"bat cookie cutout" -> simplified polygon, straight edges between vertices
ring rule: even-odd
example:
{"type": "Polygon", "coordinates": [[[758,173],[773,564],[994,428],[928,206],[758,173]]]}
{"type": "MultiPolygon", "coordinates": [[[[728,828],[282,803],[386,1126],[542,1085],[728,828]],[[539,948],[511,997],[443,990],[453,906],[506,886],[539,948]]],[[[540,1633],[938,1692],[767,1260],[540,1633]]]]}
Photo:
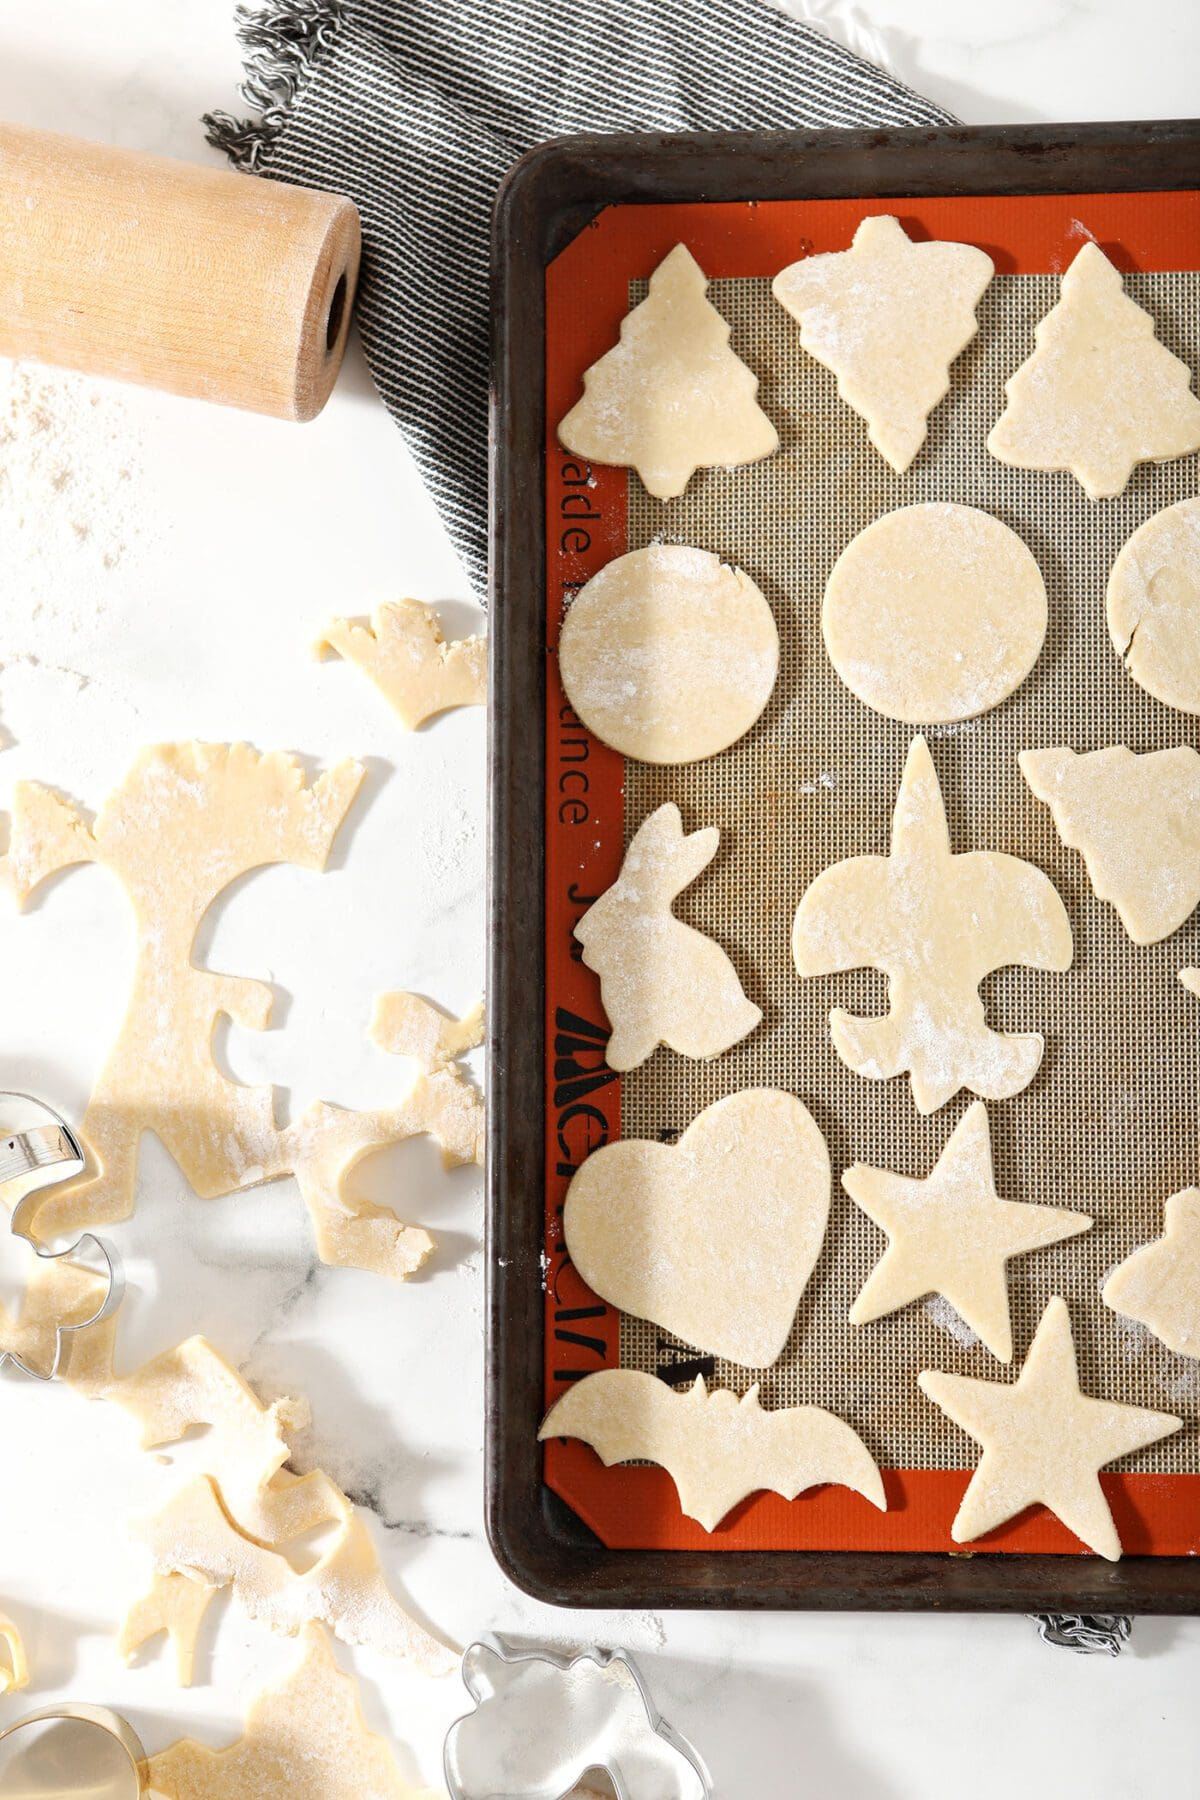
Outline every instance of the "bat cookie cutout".
{"type": "Polygon", "coordinates": [[[549,1412],[538,1438],[573,1437],[590,1444],[606,1466],[641,1458],[663,1466],[674,1480],[683,1512],[711,1533],[741,1499],[768,1488],[790,1500],[811,1488],[829,1483],[850,1487],[882,1511],[887,1509],[882,1477],[866,1446],[849,1425],[819,1406],[805,1405],[765,1412],[759,1403],[757,1383],[741,1399],[726,1389],[707,1394],[702,1376],[685,1392],[677,1392],[650,1374],[611,1368],[586,1377],[566,1391],[549,1412]]]}
{"type": "Polygon", "coordinates": [[[575,1269],[594,1292],[622,1310],[652,1321],[685,1342],[752,1369],[774,1364],[785,1346],[798,1305],[821,1250],[830,1208],[831,1172],[828,1151],[820,1131],[800,1099],[781,1090],[758,1088],[728,1096],[702,1111],[674,1145],[635,1139],[608,1144],[588,1157],[571,1179],[564,1206],[564,1234],[575,1269]]]}
{"type": "Polygon", "coordinates": [[[713,861],[720,842],[715,826],[685,835],[678,807],[666,802],[644,820],[628,846],[618,879],[583,915],[573,933],[583,947],[583,963],[600,975],[602,1000],[612,1027],[605,1058],[611,1068],[623,1072],[639,1066],[662,1043],[691,1058],[715,1057],[751,1032],[761,1022],[762,1011],[747,998],[728,955],[713,940],[673,916],[671,902],[713,861]]]}

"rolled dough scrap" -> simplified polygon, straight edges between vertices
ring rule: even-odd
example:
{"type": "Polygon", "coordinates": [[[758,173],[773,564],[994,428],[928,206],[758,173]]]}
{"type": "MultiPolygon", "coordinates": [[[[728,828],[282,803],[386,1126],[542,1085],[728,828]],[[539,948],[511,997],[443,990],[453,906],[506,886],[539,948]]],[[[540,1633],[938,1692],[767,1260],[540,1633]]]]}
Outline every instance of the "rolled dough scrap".
{"type": "Polygon", "coordinates": [[[738,1502],[757,1491],[770,1488],[789,1500],[808,1489],[828,1483],[846,1485],[886,1512],[886,1500],[880,1472],[857,1433],[822,1407],[804,1405],[763,1412],[755,1383],[741,1400],[727,1389],[707,1394],[702,1376],[688,1392],[678,1393],[652,1375],[632,1370],[612,1369],[591,1374],[569,1388],[551,1409],[539,1432],[539,1440],[565,1436],[584,1440],[597,1452],[605,1466],[642,1458],[664,1466],[676,1484],[682,1510],[711,1533],[738,1502]]]}
{"type": "Polygon", "coordinates": [[[986,974],[1012,963],[1063,972],[1072,963],[1073,939],[1065,910],[1055,888],[1040,870],[1016,857],[995,852],[952,853],[942,795],[927,742],[918,735],[910,748],[893,818],[890,855],[857,856],[827,868],[806,891],[794,920],[792,950],[798,972],[809,978],[871,965],[888,974],[889,1011],[881,1018],[860,1018],[836,1008],[829,1016],[834,1046],[847,1066],[870,1079],[887,1079],[908,1070],[918,1111],[931,1114],[964,1087],[985,1099],[1006,1099],[1029,1084],[1041,1063],[1045,1045],[1042,1035],[995,1032],[988,1027],[978,989],[986,974]]]}
{"type": "Polygon", "coordinates": [[[1053,1296],[1046,1308],[1016,1384],[1006,1385],[935,1371],[922,1371],[917,1378],[923,1393],[984,1448],[950,1531],[955,1543],[969,1542],[993,1530],[1037,1503],[1046,1506],[1095,1553],[1115,1562],[1121,1555],[1120,1541],[1097,1474],[1103,1466],[1176,1432],[1183,1422],[1173,1415],[1084,1396],[1079,1387],[1075,1351],[1066,1301],[1053,1296]]]}
{"type": "Polygon", "coordinates": [[[1040,655],[1048,620],[1046,589],[1036,561],[1019,537],[997,518],[971,507],[937,501],[904,508],[879,517],[848,543],[831,572],[824,596],[821,628],[835,671],[855,695],[884,716],[909,723],[946,723],[973,717],[1004,701],[1024,681],[1040,655]]]}
{"type": "MultiPolygon", "coordinates": [[[[116,874],[133,902],[138,939],[132,993],[122,1030],[96,1082],[80,1129],[95,1166],[81,1178],[48,1190],[34,1221],[44,1236],[126,1219],[133,1208],[138,1150],[143,1130],[156,1133],[201,1198],[216,1197],[295,1173],[325,1259],[401,1277],[420,1267],[434,1248],[430,1235],[345,1192],[345,1177],[368,1152],[424,1131],[439,1138],[447,1164],[481,1157],[482,1113],[478,1097],[446,1064],[419,1079],[398,1107],[353,1114],[319,1101],[288,1128],[276,1125],[273,1089],[245,1087],[226,1078],[212,1058],[212,1039],[221,1014],[252,1030],[269,1024],[272,996],[266,984],[197,967],[190,961],[196,932],[211,904],[241,873],[277,861],[320,870],[364,772],[346,761],[308,785],[298,762],[281,754],[261,756],[248,747],[190,743],[145,750],[89,830],[79,813],[54,793],[31,782],[17,784],[9,852],[0,866],[20,905],[56,871],[96,861],[116,874]]],[[[392,999],[383,997],[371,1033],[387,1049],[392,999]]],[[[412,1033],[411,1007],[429,1004],[405,998],[404,1032],[412,1033]]]]}
{"type": "Polygon", "coordinates": [[[1186,968],[1180,971],[1180,982],[1193,994],[1200,998],[1200,969],[1194,968],[1186,968]]]}
{"type": "Polygon", "coordinates": [[[414,1789],[402,1779],[390,1745],[367,1729],[355,1681],[338,1667],[327,1637],[317,1626],[304,1629],[301,1658],[282,1684],[259,1694],[249,1706],[243,1738],[221,1751],[186,1738],[148,1760],[151,1791],[165,1800],[437,1800],[434,1791],[414,1789]]]}
{"type": "Polygon", "coordinates": [[[886,1232],[890,1243],[852,1305],[848,1318],[856,1325],[871,1322],[929,1294],[941,1294],[989,1350],[1002,1362],[1011,1362],[1013,1350],[1006,1263],[1012,1258],[1091,1229],[1092,1218],[1066,1209],[1002,1200],[996,1191],[987,1113],[983,1101],[975,1101],[959,1121],[929,1176],[919,1180],[857,1163],[842,1175],[843,1186],[865,1213],[886,1232]]]}
{"type": "Polygon", "coordinates": [[[4,1614],[0,1612],[0,1645],[4,1646],[5,1656],[0,1661],[0,1696],[27,1688],[30,1676],[28,1662],[21,1634],[13,1621],[4,1614]]]}
{"type": "Polygon", "coordinates": [[[754,1030],[763,1014],[745,995],[732,963],[718,943],[672,916],[671,903],[716,856],[720,834],[714,826],[685,835],[678,807],[668,801],[645,819],[628,846],[617,881],[583,914],[573,933],[583,947],[583,963],[601,976],[601,996],[612,1030],[605,1054],[609,1067],[622,1072],[637,1067],[662,1043],[689,1057],[712,1058],[754,1030]]]}
{"type": "Polygon", "coordinates": [[[566,613],[559,644],[559,667],[566,694],[579,719],[603,742],[629,757],[654,764],[679,764],[707,758],[739,740],[758,719],[771,695],[778,671],[779,638],[770,606],[752,580],[708,552],[680,545],[655,544],[612,560],[582,588],[566,613]]]}
{"type": "Polygon", "coordinates": [[[1107,621],[1112,642],[1132,679],[1157,699],[1187,713],[1200,714],[1200,499],[1190,498],[1162,510],[1144,522],[1125,543],[1114,562],[1107,588],[1107,621]]]}
{"type": "Polygon", "coordinates": [[[678,243],[651,275],[647,297],[621,321],[619,342],[583,374],[584,395],[558,425],[559,441],[575,455],[600,463],[635,468],[648,492],[661,500],[681,495],[695,469],[705,466],[731,467],[764,459],[778,449],[778,432],[757,404],[758,378],[729,347],[730,326],[706,297],[707,278],[686,247],[678,243]]]}
{"type": "Polygon", "coordinates": [[[978,332],[975,308],[994,273],[993,261],[980,249],[956,242],[912,242],[894,216],[864,218],[848,251],[813,255],[787,266],[773,280],[774,297],[801,323],[801,346],[836,374],[839,396],[868,422],[870,441],[898,474],[908,469],[925,440],[928,415],[949,390],[949,366],[978,332]]]}
{"type": "Polygon", "coordinates": [[[181,1573],[155,1577],[146,1595],[132,1607],[126,1616],[117,1640],[118,1653],[129,1663],[145,1643],[164,1633],[175,1651],[177,1685],[185,1689],[192,1685],[198,1636],[205,1616],[217,1590],[204,1586],[181,1573]]]}
{"type": "Polygon", "coordinates": [[[333,619],[313,647],[319,660],[330,651],[359,667],[388,701],[408,729],[416,729],[428,718],[454,707],[484,705],[487,697],[487,639],[477,635],[447,643],[436,610],[415,599],[404,599],[377,607],[369,628],[344,618],[333,619]]]}
{"type": "Polygon", "coordinates": [[[1000,462],[1029,470],[1070,470],[1092,500],[1119,496],[1138,462],[1171,460],[1200,448],[1200,402],[1190,391],[1191,371],[1156,338],[1154,320],[1124,292],[1121,276],[1094,242],[1085,243],[1063,276],[1060,300],[1035,328],[1035,351],[1006,383],[1007,405],[988,438],[986,447],[1000,462]]]}
{"type": "Polygon", "coordinates": [[[1096,896],[1113,905],[1134,944],[1154,944],[1177,930],[1200,903],[1200,754],[1185,745],[1138,755],[1122,746],[1113,746],[1082,755],[1064,747],[1021,751],[1017,762],[1032,792],[1050,806],[1062,842],[1081,852],[1096,896]]]}
{"type": "Polygon", "coordinates": [[[1164,1236],[1136,1250],[1109,1276],[1102,1291],[1103,1301],[1116,1312],[1141,1322],[1175,1353],[1200,1359],[1200,1189],[1193,1187],[1172,1195],[1166,1202],[1164,1236]]]}
{"type": "Polygon", "coordinates": [[[748,1367],[766,1367],[779,1357],[790,1333],[795,1311],[821,1249],[830,1207],[831,1166],[824,1139],[804,1105],[790,1093],[764,1088],[741,1091],[713,1103],[696,1117],[676,1145],[632,1139],[604,1146],[585,1160],[570,1181],[564,1208],[564,1233],[570,1257],[589,1288],[624,1311],[651,1320],[687,1343],[748,1367]]]}
{"type": "Polygon", "coordinates": [[[367,1528],[345,1496],[340,1496],[342,1517],[335,1537],[308,1570],[299,1573],[285,1555],[247,1536],[232,1523],[212,1479],[204,1475],[185,1485],[143,1529],[143,1539],[152,1556],[155,1576],[183,1575],[210,1589],[230,1587],[247,1613],[277,1633],[295,1637],[309,1622],[325,1623],[342,1641],[406,1660],[424,1674],[446,1674],[457,1664],[454,1655],[405,1612],[388,1588],[367,1528]]]}

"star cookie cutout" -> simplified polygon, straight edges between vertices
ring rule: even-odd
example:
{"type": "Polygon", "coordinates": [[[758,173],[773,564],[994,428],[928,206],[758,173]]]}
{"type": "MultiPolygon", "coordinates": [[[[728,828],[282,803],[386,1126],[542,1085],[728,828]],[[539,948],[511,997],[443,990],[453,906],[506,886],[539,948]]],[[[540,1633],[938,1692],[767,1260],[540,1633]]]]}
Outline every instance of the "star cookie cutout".
{"type": "Polygon", "coordinates": [[[1000,1362],[1012,1360],[1012,1336],[1006,1266],[1009,1259],[1089,1230],[1093,1219],[1066,1209],[1000,1199],[996,1191],[986,1106],[976,1100],[960,1120],[929,1175],[920,1180],[858,1163],[843,1173],[843,1186],[861,1209],[888,1234],[889,1246],[853,1303],[849,1316],[853,1324],[866,1324],[929,1294],[941,1294],[1000,1362]]]}
{"type": "Polygon", "coordinates": [[[1037,1503],[1045,1506],[1093,1551],[1112,1562],[1121,1556],[1121,1543],[1099,1480],[1098,1470],[1179,1430],[1183,1421],[1173,1415],[1085,1396],[1080,1389],[1069,1313],[1064,1299],[1054,1296],[1048,1303],[1017,1382],[1009,1386],[927,1369],[917,1376],[921,1390],[984,1449],[950,1530],[954,1543],[967,1543],[993,1530],[1037,1503]]]}

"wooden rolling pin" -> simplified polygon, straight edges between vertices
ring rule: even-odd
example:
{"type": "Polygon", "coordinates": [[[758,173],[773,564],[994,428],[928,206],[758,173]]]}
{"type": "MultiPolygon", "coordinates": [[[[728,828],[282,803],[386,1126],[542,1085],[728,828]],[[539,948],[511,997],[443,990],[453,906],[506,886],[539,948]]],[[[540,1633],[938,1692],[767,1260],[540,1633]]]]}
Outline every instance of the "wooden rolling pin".
{"type": "Polygon", "coordinates": [[[298,421],[313,419],[328,399],[344,352],[360,257],[360,224],[354,204],[344,197],[0,123],[0,355],[24,357],[298,421]]]}

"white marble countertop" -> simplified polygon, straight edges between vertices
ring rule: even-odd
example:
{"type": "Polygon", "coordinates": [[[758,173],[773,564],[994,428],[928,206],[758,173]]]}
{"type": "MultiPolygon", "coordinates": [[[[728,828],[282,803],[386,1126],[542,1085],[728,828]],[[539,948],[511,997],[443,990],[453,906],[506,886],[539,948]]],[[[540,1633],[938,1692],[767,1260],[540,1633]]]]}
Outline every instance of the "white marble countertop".
{"type": "MultiPolygon", "coordinates": [[[[81,537],[47,499],[47,445],[6,444],[0,407],[0,806],[19,777],[43,778],[93,808],[143,744],[169,738],[244,738],[324,762],[349,752],[368,759],[371,779],[328,875],[278,869],[237,884],[204,945],[211,965],[270,980],[287,1002],[270,1034],[231,1029],[223,1052],[237,1077],[278,1082],[293,1110],[312,1097],[375,1105],[395,1096],[396,1072],[363,1036],[374,993],[411,987],[462,1011],[478,993],[483,967],[484,728],[480,712],[456,713],[409,737],[346,664],[310,662],[305,646],[330,611],[357,613],[400,593],[444,603],[455,631],[472,626],[464,579],[355,350],[328,411],[305,430],[112,387],[52,396],[76,421],[64,444],[81,537]],[[16,495],[10,470],[32,457],[16,495]]],[[[1195,1705],[1200,1621],[1144,1620],[1118,1662],[1049,1651],[1020,1617],[569,1615],[531,1604],[497,1572],[481,1528],[481,1191],[474,1170],[446,1177],[420,1145],[396,1152],[390,1169],[442,1246],[428,1273],[405,1288],[315,1263],[307,1221],[290,1180],[223,1201],[199,1201],[156,1141],[144,1145],[136,1216],[114,1232],[131,1274],[122,1344],[130,1362],[202,1329],[268,1394],[303,1393],[315,1415],[299,1457],[324,1466],[371,1514],[386,1567],[417,1610],[458,1642],[489,1628],[515,1637],[622,1644],[640,1655],[665,1715],[703,1749],[722,1795],[738,1800],[922,1800],[963,1790],[989,1800],[1023,1789],[1121,1798],[1200,1791],[1195,1705]]],[[[0,1702],[0,1721],[63,1694],[124,1708],[155,1750],[186,1730],[218,1745],[236,1736],[244,1700],[294,1654],[229,1605],[206,1635],[198,1686],[179,1692],[161,1654],[126,1669],[113,1648],[115,1626],[146,1575],[128,1521],[153,1506],[203,1445],[186,1445],[166,1466],[139,1450],[119,1410],[0,1378],[0,1599],[26,1632],[36,1674],[30,1695],[0,1702]]],[[[1190,0],[1147,0],[1132,22],[1123,0],[864,0],[813,0],[803,11],[972,121],[1185,115],[1194,105],[1200,17],[1190,0]]],[[[35,8],[10,2],[0,13],[0,115],[202,160],[201,110],[233,105],[238,68],[228,0],[43,0],[35,8]]],[[[132,939],[123,899],[101,869],[55,883],[30,916],[0,915],[0,1085],[42,1092],[77,1117],[123,1006],[132,939]]],[[[427,1684],[376,1657],[338,1650],[362,1678],[369,1720],[394,1734],[406,1773],[437,1781],[441,1734],[462,1703],[457,1680],[427,1684]]]]}

